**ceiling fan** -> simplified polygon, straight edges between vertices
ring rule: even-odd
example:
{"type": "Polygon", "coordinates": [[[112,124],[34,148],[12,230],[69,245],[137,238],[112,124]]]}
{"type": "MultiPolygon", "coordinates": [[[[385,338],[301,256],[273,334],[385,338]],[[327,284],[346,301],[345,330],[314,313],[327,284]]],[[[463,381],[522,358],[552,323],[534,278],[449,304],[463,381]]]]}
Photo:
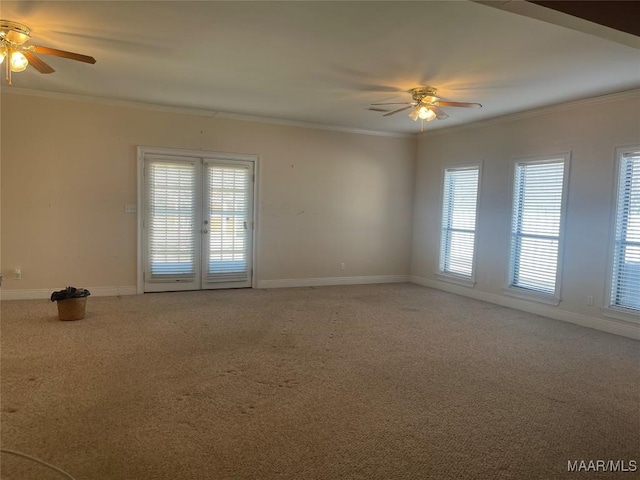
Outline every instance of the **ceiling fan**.
{"type": "Polygon", "coordinates": [[[368,109],[372,111],[385,112],[383,116],[390,116],[409,109],[413,109],[408,116],[415,121],[419,119],[423,121],[430,121],[435,119],[444,120],[450,116],[439,107],[452,107],[481,108],[482,104],[476,103],[441,101],[437,94],[437,89],[433,87],[427,86],[413,88],[408,91],[412,96],[413,102],[407,102],[375,103],[368,109]],[[389,111],[383,108],[376,108],[384,105],[405,105],[395,110],[389,111]]]}
{"type": "Polygon", "coordinates": [[[0,64],[7,58],[6,69],[6,81],[8,85],[12,85],[11,75],[15,72],[22,72],[30,65],[42,74],[49,74],[54,72],[54,69],[36,55],[35,53],[60,57],[91,64],[95,64],[96,60],[92,57],[62,50],[42,46],[32,45],[26,45],[31,36],[31,31],[27,26],[13,21],[5,20],[0,20],[0,64]]]}

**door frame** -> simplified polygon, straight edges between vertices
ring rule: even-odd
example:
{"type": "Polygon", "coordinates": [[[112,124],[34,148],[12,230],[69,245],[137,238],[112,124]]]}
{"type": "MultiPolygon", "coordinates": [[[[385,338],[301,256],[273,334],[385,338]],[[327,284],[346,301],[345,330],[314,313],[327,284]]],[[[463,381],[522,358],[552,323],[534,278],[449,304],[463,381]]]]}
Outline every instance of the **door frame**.
{"type": "Polygon", "coordinates": [[[143,228],[144,214],[144,164],[145,154],[187,157],[198,159],[241,161],[253,163],[253,225],[251,238],[252,244],[252,263],[251,288],[257,288],[258,242],[259,220],[259,173],[260,157],[255,154],[221,152],[148,146],[137,146],[137,274],[136,291],[138,295],[144,293],[144,260],[143,256],[144,246],[144,232],[143,228]]]}

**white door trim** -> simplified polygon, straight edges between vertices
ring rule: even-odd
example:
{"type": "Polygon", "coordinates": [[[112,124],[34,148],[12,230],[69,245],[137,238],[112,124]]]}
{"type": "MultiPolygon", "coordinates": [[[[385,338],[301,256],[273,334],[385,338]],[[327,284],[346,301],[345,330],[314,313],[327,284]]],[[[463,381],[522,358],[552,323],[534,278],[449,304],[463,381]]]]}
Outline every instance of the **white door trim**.
{"type": "Polygon", "coordinates": [[[145,155],[161,155],[187,157],[191,157],[199,159],[209,159],[253,162],[253,218],[252,241],[252,267],[251,284],[252,288],[257,288],[258,243],[257,243],[259,220],[259,164],[260,156],[252,154],[220,152],[162,147],[144,146],[137,146],[137,271],[136,292],[140,294],[144,293],[144,232],[143,228],[144,214],[144,163],[145,155]]]}

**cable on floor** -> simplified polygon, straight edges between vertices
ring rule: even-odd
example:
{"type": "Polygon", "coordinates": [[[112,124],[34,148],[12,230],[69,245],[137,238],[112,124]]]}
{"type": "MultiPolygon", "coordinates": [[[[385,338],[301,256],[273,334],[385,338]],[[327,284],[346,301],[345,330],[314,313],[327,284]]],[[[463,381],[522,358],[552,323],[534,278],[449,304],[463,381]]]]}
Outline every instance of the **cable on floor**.
{"type": "Polygon", "coordinates": [[[61,469],[41,460],[26,454],[19,452],[11,450],[5,449],[0,449],[0,452],[3,453],[9,454],[27,459],[42,465],[51,469],[63,475],[70,480],[76,480],[70,474],[61,469]]]}

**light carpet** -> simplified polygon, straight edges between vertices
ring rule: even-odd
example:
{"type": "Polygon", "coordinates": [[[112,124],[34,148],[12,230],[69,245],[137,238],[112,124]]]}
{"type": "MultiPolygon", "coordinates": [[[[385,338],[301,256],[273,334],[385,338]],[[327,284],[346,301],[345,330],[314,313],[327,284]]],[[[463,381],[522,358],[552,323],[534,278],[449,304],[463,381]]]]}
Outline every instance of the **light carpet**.
{"type": "MultiPolygon", "coordinates": [[[[6,301],[1,303],[2,447],[27,453],[62,468],[79,480],[232,479],[519,479],[639,478],[640,473],[568,472],[568,461],[605,459],[640,462],[640,342],[411,284],[392,284],[287,289],[206,291],[88,298],[86,319],[74,322],[57,321],[56,305],[46,300],[6,301]]],[[[2,480],[58,480],[64,477],[19,458],[2,454],[2,480]]]]}

